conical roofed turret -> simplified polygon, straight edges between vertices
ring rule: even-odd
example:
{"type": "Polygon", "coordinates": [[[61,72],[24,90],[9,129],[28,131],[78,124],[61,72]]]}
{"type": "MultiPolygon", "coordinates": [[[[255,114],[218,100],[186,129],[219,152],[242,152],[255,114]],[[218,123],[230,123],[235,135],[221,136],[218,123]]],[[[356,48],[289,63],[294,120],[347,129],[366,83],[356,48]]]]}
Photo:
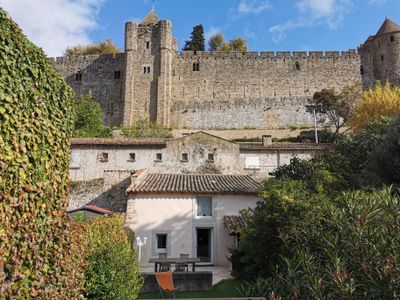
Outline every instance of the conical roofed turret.
{"type": "Polygon", "coordinates": [[[143,25],[157,24],[159,21],[159,19],[154,9],[153,8],[141,23],[143,25]]]}
{"type": "Polygon", "coordinates": [[[400,31],[400,26],[398,25],[390,19],[388,18],[386,18],[376,35],[377,36],[382,35],[387,33],[396,32],[400,31]]]}

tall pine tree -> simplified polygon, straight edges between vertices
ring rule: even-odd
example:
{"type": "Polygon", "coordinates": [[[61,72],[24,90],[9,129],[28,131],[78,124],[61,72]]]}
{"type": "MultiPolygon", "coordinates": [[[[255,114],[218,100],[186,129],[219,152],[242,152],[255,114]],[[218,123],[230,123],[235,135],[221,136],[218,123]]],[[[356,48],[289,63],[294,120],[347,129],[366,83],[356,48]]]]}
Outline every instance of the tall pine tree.
{"type": "Polygon", "coordinates": [[[190,40],[189,41],[185,41],[185,45],[182,50],[185,51],[205,51],[205,44],[204,29],[202,25],[197,25],[193,27],[193,31],[192,31],[190,40]]]}

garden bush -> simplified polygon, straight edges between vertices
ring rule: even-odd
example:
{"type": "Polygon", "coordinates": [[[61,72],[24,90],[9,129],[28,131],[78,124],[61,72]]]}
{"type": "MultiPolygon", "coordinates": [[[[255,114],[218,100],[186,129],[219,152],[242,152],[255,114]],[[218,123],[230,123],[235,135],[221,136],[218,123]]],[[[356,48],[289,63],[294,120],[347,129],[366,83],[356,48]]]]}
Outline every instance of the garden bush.
{"type": "Polygon", "coordinates": [[[86,238],[86,258],[87,266],[85,270],[85,281],[86,295],[88,299],[117,300],[123,300],[136,299],[142,286],[143,281],[139,271],[136,254],[131,247],[133,235],[130,231],[124,230],[124,215],[117,215],[112,217],[102,217],[89,220],[86,224],[87,229],[86,238]]]}
{"type": "Polygon", "coordinates": [[[384,189],[371,192],[350,192],[343,194],[327,205],[326,225],[315,232],[303,231],[303,235],[292,234],[290,230],[280,236],[281,243],[286,246],[287,252],[281,254],[281,259],[271,276],[246,285],[242,287],[242,292],[245,296],[249,291],[259,291],[260,281],[264,290],[269,289],[267,293],[258,296],[266,296],[272,299],[311,299],[398,299],[400,288],[400,198],[389,188],[384,189]],[[319,239],[314,238],[319,235],[319,239]]]}
{"type": "Polygon", "coordinates": [[[0,8],[0,239],[0,299],[78,299],[82,291],[82,246],[79,242],[81,232],[78,226],[69,223],[66,213],[68,202],[69,143],[73,128],[73,96],[72,91],[61,77],[53,68],[43,52],[29,41],[18,27],[4,11],[0,8]]]}

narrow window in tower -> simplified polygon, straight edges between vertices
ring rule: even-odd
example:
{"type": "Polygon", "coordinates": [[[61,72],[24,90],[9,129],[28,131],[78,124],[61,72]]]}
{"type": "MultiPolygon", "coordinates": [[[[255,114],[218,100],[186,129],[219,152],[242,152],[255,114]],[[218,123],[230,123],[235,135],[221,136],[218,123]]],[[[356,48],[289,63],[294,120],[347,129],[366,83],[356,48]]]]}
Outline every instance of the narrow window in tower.
{"type": "Polygon", "coordinates": [[[299,62],[296,62],[295,65],[296,70],[299,71],[300,71],[300,66],[299,62]]]}
{"type": "Polygon", "coordinates": [[[121,79],[121,71],[114,71],[114,79],[121,79]]]}
{"type": "Polygon", "coordinates": [[[149,49],[150,47],[150,42],[148,41],[146,41],[146,49],[149,49]]]}
{"type": "Polygon", "coordinates": [[[147,67],[147,73],[150,73],[150,67],[147,67]]]}
{"type": "Polygon", "coordinates": [[[381,55],[381,61],[384,61],[384,55],[381,55]]]}
{"type": "Polygon", "coordinates": [[[147,68],[145,66],[144,68],[144,74],[148,73],[147,72],[147,68]]]}
{"type": "Polygon", "coordinates": [[[363,75],[364,75],[364,70],[362,65],[360,68],[360,74],[363,75]]]}
{"type": "Polygon", "coordinates": [[[81,71],[78,71],[75,76],[75,80],[78,82],[81,82],[82,80],[82,75],[81,71]]]}
{"type": "Polygon", "coordinates": [[[395,40],[395,38],[392,34],[390,37],[390,42],[394,42],[395,40]]]}
{"type": "Polygon", "coordinates": [[[199,71],[199,63],[193,63],[193,71],[199,71]]]}

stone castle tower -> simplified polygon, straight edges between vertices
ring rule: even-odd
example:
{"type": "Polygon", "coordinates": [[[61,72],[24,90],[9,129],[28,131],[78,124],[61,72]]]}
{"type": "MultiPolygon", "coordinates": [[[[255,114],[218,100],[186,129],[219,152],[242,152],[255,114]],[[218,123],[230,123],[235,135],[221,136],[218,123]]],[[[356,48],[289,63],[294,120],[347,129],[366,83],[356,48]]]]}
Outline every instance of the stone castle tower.
{"type": "Polygon", "coordinates": [[[387,18],[378,31],[376,35],[369,37],[364,44],[359,47],[359,51],[361,58],[361,71],[363,80],[363,84],[365,88],[373,85],[378,79],[382,82],[389,81],[390,83],[400,85],[400,26],[396,24],[391,20],[387,18]]]}
{"type": "Polygon", "coordinates": [[[247,128],[278,128],[313,124],[313,119],[305,106],[314,93],[324,88],[333,88],[339,90],[346,86],[360,84],[366,87],[370,86],[377,80],[387,80],[395,84],[400,84],[400,27],[388,19],[384,23],[376,35],[369,38],[359,49],[359,53],[354,50],[340,52],[336,51],[292,52],[198,52],[188,51],[178,53],[177,40],[173,37],[171,20],[159,20],[153,9],[141,23],[127,22],[125,28],[125,52],[115,55],[94,55],[54,58],[54,67],[61,72],[76,92],[77,96],[84,95],[91,91],[95,100],[103,109],[106,123],[112,126],[129,126],[141,119],[148,119],[163,125],[178,128],[210,129],[247,128]]]}
{"type": "Polygon", "coordinates": [[[170,114],[172,82],[172,61],[177,52],[177,41],[172,35],[172,23],[167,20],[159,20],[154,10],[152,10],[142,23],[127,22],[125,29],[125,67],[124,100],[123,125],[127,126],[142,118],[147,118],[151,121],[168,126],[170,123],[170,114]]]}

